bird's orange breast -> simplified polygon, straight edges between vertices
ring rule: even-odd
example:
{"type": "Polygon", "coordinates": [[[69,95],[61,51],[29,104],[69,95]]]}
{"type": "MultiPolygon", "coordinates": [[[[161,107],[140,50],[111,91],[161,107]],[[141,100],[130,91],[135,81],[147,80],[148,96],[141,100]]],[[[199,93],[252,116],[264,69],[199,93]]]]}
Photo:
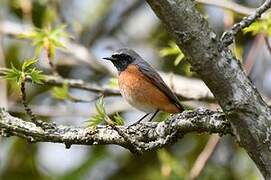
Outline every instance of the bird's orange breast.
{"type": "Polygon", "coordinates": [[[153,112],[158,109],[165,112],[174,113],[180,112],[180,111],[161,90],[151,83],[150,79],[149,79],[142,74],[138,68],[137,65],[129,65],[125,70],[120,73],[118,78],[120,91],[122,95],[131,105],[140,110],[146,112],[153,112]]]}

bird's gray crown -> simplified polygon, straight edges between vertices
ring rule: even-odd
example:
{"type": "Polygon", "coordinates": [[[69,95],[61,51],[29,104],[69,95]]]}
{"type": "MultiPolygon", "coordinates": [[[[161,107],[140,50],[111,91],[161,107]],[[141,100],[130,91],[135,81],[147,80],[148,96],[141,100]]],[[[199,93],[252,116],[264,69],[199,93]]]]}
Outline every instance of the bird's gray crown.
{"type": "Polygon", "coordinates": [[[129,65],[137,61],[140,61],[141,57],[134,51],[130,49],[124,48],[125,49],[120,49],[114,52],[110,58],[103,58],[109,60],[112,62],[119,72],[124,71],[128,66],[129,65]]]}

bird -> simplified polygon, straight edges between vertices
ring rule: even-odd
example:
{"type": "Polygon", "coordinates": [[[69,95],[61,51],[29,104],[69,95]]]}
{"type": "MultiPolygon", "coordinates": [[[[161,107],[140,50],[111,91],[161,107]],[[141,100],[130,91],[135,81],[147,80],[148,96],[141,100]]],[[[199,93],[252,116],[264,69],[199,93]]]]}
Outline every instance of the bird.
{"type": "Polygon", "coordinates": [[[156,70],[137,53],[133,49],[123,48],[116,51],[109,57],[105,57],[102,59],[111,61],[118,71],[118,81],[120,92],[123,98],[131,105],[137,109],[146,113],[145,115],[138,120],[135,124],[139,123],[149,115],[149,114],[154,113],[148,121],[152,121],[156,114],[160,111],[171,113],[179,113],[185,110],[184,109],[180,102],[178,98],[166,84],[156,70]]]}

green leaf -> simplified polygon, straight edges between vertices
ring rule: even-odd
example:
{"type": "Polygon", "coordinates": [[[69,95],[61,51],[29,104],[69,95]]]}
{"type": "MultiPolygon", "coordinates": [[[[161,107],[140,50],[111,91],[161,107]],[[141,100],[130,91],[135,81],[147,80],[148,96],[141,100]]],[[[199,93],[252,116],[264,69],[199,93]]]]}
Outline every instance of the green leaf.
{"type": "Polygon", "coordinates": [[[104,100],[103,96],[100,98],[99,98],[95,105],[96,109],[98,114],[94,116],[89,118],[87,121],[87,126],[94,127],[95,127],[100,124],[107,118],[107,119],[109,118],[106,114],[104,106],[104,100]]]}
{"type": "Polygon", "coordinates": [[[26,39],[35,39],[36,38],[38,34],[37,33],[39,32],[36,31],[32,31],[34,32],[26,33],[25,33],[17,35],[17,38],[26,39]]]}
{"type": "Polygon", "coordinates": [[[169,119],[170,113],[164,112],[162,111],[157,115],[156,120],[156,121],[160,122],[166,120],[168,117],[169,119]]]}
{"type": "Polygon", "coordinates": [[[71,36],[68,35],[64,30],[66,26],[64,24],[53,29],[48,28],[44,29],[34,29],[34,31],[32,32],[18,35],[17,37],[20,38],[28,39],[32,41],[32,45],[35,46],[35,53],[40,53],[41,49],[44,48],[49,50],[51,55],[54,56],[56,47],[57,48],[65,48],[65,46],[61,41],[62,38],[66,37],[70,38],[71,36]]]}
{"type": "Polygon", "coordinates": [[[177,55],[181,53],[182,53],[178,46],[177,46],[175,42],[171,41],[169,42],[169,46],[164,48],[160,50],[160,56],[164,57],[165,56],[173,55],[177,55]]]}
{"type": "Polygon", "coordinates": [[[114,78],[110,78],[109,83],[108,81],[108,85],[110,88],[114,88],[118,87],[118,80],[115,76],[114,78]]]}
{"type": "Polygon", "coordinates": [[[39,84],[43,84],[43,79],[44,81],[45,77],[42,73],[42,71],[38,70],[35,68],[34,68],[30,71],[32,72],[27,73],[28,77],[29,75],[33,83],[39,84]]]}
{"type": "Polygon", "coordinates": [[[22,71],[19,70],[14,67],[12,63],[11,65],[11,69],[6,69],[4,73],[5,75],[4,74],[3,79],[15,81],[18,85],[19,84],[21,83],[23,78],[22,79],[23,74],[22,71]]]}
{"type": "Polygon", "coordinates": [[[251,32],[253,36],[254,35],[261,33],[264,33],[270,36],[271,36],[271,15],[268,16],[264,19],[259,20],[254,22],[248,27],[243,29],[243,32],[246,33],[251,32]]]}
{"type": "Polygon", "coordinates": [[[175,60],[174,61],[174,65],[177,66],[185,56],[184,55],[175,42],[171,41],[169,42],[169,46],[164,48],[160,50],[160,56],[164,57],[167,56],[176,56],[175,60]]]}
{"type": "Polygon", "coordinates": [[[87,126],[90,127],[95,127],[103,122],[104,118],[104,117],[100,115],[96,115],[94,116],[89,118],[89,120],[87,120],[87,126]]]}
{"type": "Polygon", "coordinates": [[[64,100],[69,98],[69,88],[67,83],[64,83],[62,87],[53,87],[53,90],[52,88],[51,93],[52,97],[56,98],[54,99],[64,100]]]}
{"type": "Polygon", "coordinates": [[[67,26],[64,24],[61,25],[56,27],[57,28],[52,29],[50,35],[54,37],[56,37],[63,36],[61,37],[66,36],[67,36],[67,34],[64,30],[67,26]]]}
{"type": "Polygon", "coordinates": [[[96,104],[96,109],[99,115],[104,116],[105,118],[106,114],[105,109],[105,105],[103,96],[100,98],[99,98],[96,104]]]}
{"type": "Polygon", "coordinates": [[[29,60],[25,60],[22,66],[22,71],[26,76],[30,77],[33,83],[39,84],[43,84],[44,76],[41,71],[34,67],[35,63],[39,60],[35,59],[27,59],[29,60]]]}
{"type": "Polygon", "coordinates": [[[116,113],[113,117],[114,119],[113,120],[114,124],[122,126],[124,125],[124,119],[118,114],[120,113],[116,113]]]}
{"type": "Polygon", "coordinates": [[[55,56],[55,49],[56,49],[55,45],[51,44],[50,43],[48,48],[49,50],[49,60],[52,61],[53,61],[53,60],[55,56]]]}
{"type": "Polygon", "coordinates": [[[36,59],[27,59],[29,60],[25,60],[22,66],[22,72],[25,72],[32,71],[32,68],[34,64],[39,60],[36,59]]]}
{"type": "Polygon", "coordinates": [[[100,124],[104,121],[108,123],[114,123],[116,125],[124,125],[124,119],[117,113],[113,116],[113,120],[109,118],[107,114],[106,115],[105,107],[104,98],[102,97],[97,101],[95,106],[98,114],[94,116],[89,118],[87,121],[87,126],[94,127],[95,127],[100,124]]]}
{"type": "Polygon", "coordinates": [[[16,69],[12,63],[10,69],[6,69],[4,75],[4,79],[16,81],[20,85],[25,78],[26,77],[30,77],[33,83],[42,84],[44,79],[44,76],[41,71],[32,66],[37,62],[37,59],[27,59],[29,60],[25,60],[21,68],[23,70],[18,70],[17,67],[16,69]]]}
{"type": "Polygon", "coordinates": [[[184,55],[183,53],[182,53],[178,55],[174,62],[174,66],[177,66],[181,61],[182,60],[183,60],[185,56],[184,55]]]}

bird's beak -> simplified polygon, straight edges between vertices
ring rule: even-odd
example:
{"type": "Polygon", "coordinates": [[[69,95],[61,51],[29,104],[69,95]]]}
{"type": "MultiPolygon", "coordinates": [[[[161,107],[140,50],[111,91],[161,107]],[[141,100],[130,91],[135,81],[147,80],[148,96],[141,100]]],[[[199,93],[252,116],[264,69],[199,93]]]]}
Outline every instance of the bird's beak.
{"type": "Polygon", "coordinates": [[[103,58],[102,59],[113,61],[114,59],[110,57],[105,57],[103,58]]]}

